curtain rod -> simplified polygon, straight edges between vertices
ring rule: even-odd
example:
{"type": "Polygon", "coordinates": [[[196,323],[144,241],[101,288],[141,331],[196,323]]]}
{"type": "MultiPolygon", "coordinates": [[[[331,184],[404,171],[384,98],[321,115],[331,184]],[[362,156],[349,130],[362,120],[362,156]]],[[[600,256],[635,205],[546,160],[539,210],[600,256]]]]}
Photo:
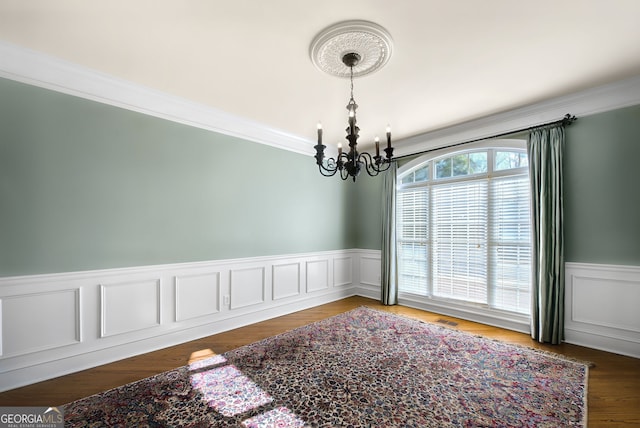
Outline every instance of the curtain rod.
{"type": "Polygon", "coordinates": [[[414,156],[435,151],[454,147],[481,141],[502,137],[527,131],[532,131],[537,129],[555,125],[567,126],[577,120],[576,116],[567,113],[562,119],[530,127],[515,130],[481,138],[465,141],[444,146],[420,151],[409,154],[399,156],[394,158],[396,160],[414,156]]]}

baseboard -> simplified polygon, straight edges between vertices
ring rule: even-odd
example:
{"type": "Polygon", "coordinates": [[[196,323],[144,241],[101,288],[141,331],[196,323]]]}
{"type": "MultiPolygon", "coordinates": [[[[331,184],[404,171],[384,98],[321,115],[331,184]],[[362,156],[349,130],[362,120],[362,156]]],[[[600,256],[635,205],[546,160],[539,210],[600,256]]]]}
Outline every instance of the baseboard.
{"type": "Polygon", "coordinates": [[[356,249],[267,257],[262,257],[69,273],[0,278],[0,392],[207,336],[362,293],[370,294],[375,285],[360,283],[360,277],[377,277],[380,268],[371,263],[369,251],[356,249]],[[363,263],[366,269],[373,269],[374,273],[360,273],[363,263]]]}

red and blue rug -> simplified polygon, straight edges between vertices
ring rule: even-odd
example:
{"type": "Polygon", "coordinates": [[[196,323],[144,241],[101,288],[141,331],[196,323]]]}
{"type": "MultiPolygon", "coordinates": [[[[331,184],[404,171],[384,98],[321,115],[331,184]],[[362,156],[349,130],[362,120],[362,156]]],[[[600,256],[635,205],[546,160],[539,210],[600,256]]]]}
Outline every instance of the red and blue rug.
{"type": "Polygon", "coordinates": [[[248,427],[586,427],[587,365],[548,353],[475,336],[448,328],[368,308],[363,307],[167,372],[64,405],[66,426],[75,427],[117,426],[248,427]]]}

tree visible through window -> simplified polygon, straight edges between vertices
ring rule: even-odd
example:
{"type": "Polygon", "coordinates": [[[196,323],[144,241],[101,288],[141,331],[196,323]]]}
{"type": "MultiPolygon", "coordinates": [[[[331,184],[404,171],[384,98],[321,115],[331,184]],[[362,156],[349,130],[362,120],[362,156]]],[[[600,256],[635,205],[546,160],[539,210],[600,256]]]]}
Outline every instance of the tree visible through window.
{"type": "Polygon", "coordinates": [[[505,147],[479,149],[456,152],[437,157],[424,157],[401,169],[398,177],[397,228],[399,275],[399,292],[447,300],[498,310],[529,314],[531,258],[528,165],[525,149],[505,147]]]}

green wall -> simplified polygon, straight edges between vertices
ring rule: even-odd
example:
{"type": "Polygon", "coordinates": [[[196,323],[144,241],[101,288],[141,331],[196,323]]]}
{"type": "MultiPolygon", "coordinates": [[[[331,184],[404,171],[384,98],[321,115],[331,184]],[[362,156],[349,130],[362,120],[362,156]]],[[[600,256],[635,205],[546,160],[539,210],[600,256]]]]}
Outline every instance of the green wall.
{"type": "Polygon", "coordinates": [[[346,229],[344,219],[350,218],[348,193],[351,183],[322,177],[315,167],[313,158],[19,83],[0,78],[0,276],[60,272],[169,263],[322,251],[357,247],[355,236],[346,229]]]}
{"type": "Polygon", "coordinates": [[[565,246],[565,261],[576,262],[631,265],[640,266],[640,105],[580,118],[567,128],[564,160],[565,246]]]}
{"type": "Polygon", "coordinates": [[[383,174],[372,178],[363,171],[357,179],[355,185],[350,179],[346,182],[350,184],[348,196],[350,204],[350,211],[351,218],[349,218],[348,225],[355,248],[380,250],[382,243],[382,194],[383,174]]]}
{"type": "MultiPolygon", "coordinates": [[[[381,199],[382,177],[359,176],[357,183],[319,176],[313,158],[0,78],[0,276],[6,276],[297,253],[353,248],[381,249],[381,199]]],[[[567,129],[565,160],[566,261],[577,262],[640,265],[640,106],[636,106],[581,118],[567,129]]]]}

